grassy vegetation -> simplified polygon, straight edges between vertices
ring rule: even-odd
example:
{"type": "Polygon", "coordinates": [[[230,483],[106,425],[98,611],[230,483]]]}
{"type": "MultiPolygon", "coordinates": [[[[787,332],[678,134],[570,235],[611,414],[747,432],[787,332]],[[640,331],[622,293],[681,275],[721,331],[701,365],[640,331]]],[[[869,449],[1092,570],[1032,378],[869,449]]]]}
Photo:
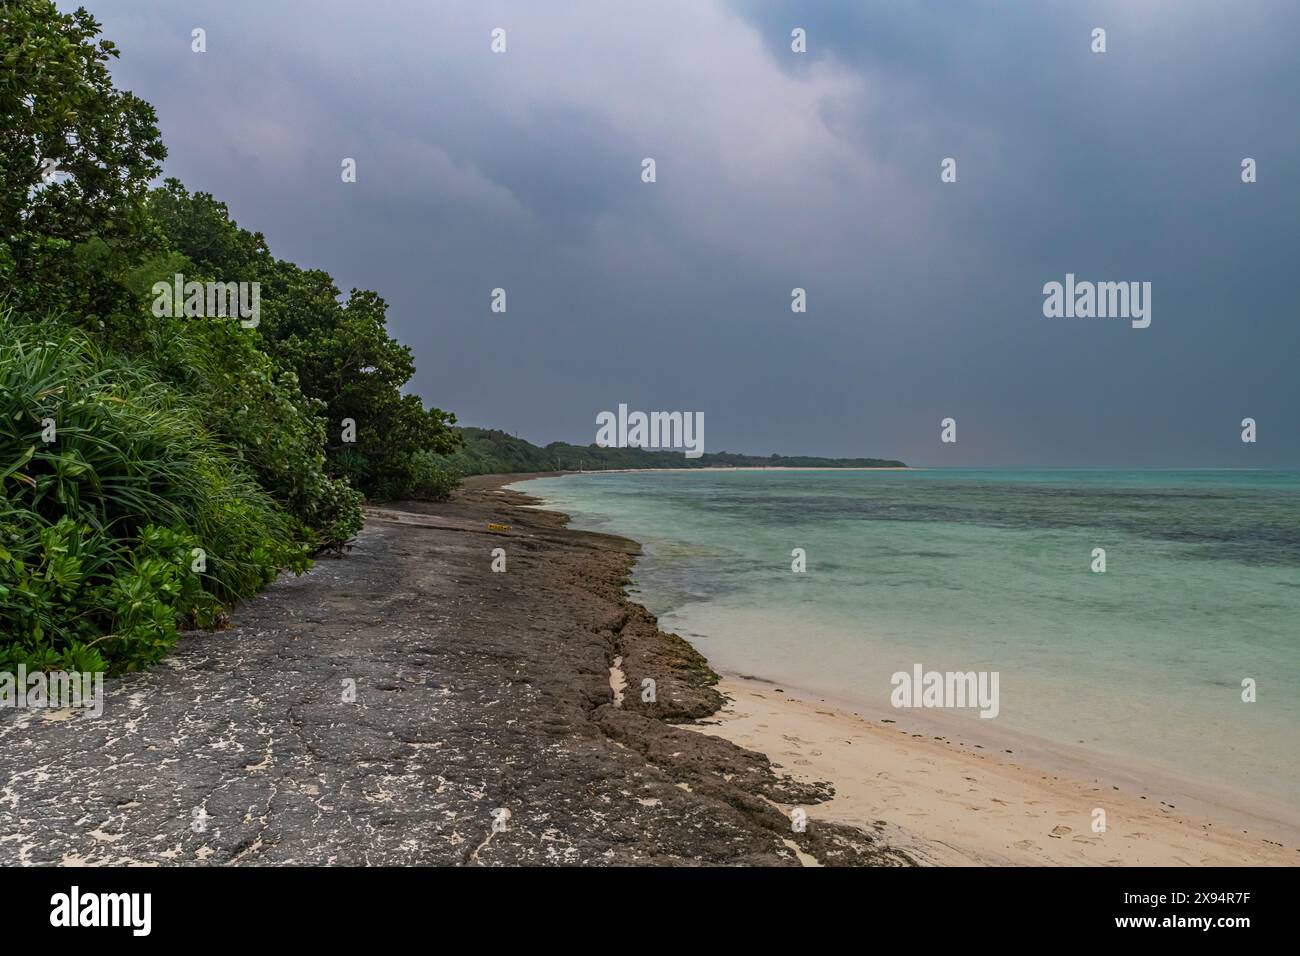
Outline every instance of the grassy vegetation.
{"type": "Polygon", "coordinates": [[[0,670],[18,666],[75,670],[131,669],[155,662],[172,646],[182,626],[210,626],[218,620],[223,603],[257,592],[283,568],[303,569],[307,564],[307,544],[294,541],[292,522],[230,451],[207,432],[195,398],[161,382],[148,365],[100,349],[79,333],[48,334],[42,326],[17,324],[8,316],[0,324],[0,463],[0,635],[0,670]]]}

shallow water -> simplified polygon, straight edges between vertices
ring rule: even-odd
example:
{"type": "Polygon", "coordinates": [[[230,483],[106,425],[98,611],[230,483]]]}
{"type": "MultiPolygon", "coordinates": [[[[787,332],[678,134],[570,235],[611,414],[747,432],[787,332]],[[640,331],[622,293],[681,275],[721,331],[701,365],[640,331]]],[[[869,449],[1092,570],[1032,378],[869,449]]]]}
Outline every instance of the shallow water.
{"type": "Polygon", "coordinates": [[[1300,473],[1248,471],[925,471],[907,472],[790,471],[662,472],[579,475],[533,480],[521,488],[574,517],[575,527],[630,535],[646,547],[632,577],[636,596],[670,629],[688,637],[719,669],[767,676],[879,711],[890,706],[891,675],[920,663],[928,671],[999,671],[999,727],[1288,801],[1300,797],[1300,473]],[[1244,678],[1257,681],[1258,701],[1242,702],[1244,678]],[[806,551],[807,572],[791,572],[794,548],[806,551]],[[1094,548],[1106,549],[1106,573],[1092,572],[1094,548]]]}

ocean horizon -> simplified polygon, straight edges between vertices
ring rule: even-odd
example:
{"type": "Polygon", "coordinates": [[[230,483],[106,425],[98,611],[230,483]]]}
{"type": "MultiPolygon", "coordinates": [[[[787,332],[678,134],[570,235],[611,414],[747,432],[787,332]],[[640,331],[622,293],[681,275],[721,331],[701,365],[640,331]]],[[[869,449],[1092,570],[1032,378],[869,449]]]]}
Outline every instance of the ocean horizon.
{"type": "Polygon", "coordinates": [[[1300,471],[1227,469],[921,469],[905,471],[688,471],[569,475],[531,480],[522,489],[573,518],[572,527],[624,535],[641,542],[644,553],[633,570],[631,591],[668,629],[688,638],[721,671],[767,677],[885,716],[891,710],[892,676],[902,671],[997,672],[1001,694],[996,719],[981,721],[973,708],[953,709],[973,730],[1003,730],[1105,760],[1111,759],[1278,804],[1296,805],[1300,784],[1293,742],[1300,737],[1300,701],[1292,691],[1300,677],[1300,471]]]}

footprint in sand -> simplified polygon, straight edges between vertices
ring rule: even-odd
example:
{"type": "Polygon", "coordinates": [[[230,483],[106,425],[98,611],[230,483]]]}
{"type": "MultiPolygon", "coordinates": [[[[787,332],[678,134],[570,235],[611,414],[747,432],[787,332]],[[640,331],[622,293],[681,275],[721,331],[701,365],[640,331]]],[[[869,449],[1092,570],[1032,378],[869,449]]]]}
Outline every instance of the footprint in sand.
{"type": "Polygon", "coordinates": [[[1072,832],[1071,828],[1067,826],[1059,825],[1052,829],[1049,836],[1059,838],[1072,832]]]}
{"type": "Polygon", "coordinates": [[[1016,842],[1014,846],[1019,849],[1026,850],[1034,850],[1038,849],[1037,845],[1032,841],[1027,839],[1016,842]]]}

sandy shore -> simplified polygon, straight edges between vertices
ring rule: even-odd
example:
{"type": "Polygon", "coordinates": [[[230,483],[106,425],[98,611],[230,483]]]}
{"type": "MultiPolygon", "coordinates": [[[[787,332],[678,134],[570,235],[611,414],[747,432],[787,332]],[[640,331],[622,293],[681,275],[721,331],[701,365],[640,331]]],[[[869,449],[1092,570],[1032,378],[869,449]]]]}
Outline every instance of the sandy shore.
{"type": "Polygon", "coordinates": [[[718,686],[730,701],[713,722],[697,723],[694,729],[766,754],[778,769],[806,779],[830,780],[836,792],[833,800],[804,808],[811,819],[859,826],[885,821],[884,839],[921,862],[939,865],[1105,865],[1109,866],[1296,865],[1300,858],[1296,848],[1230,822],[1185,814],[1155,799],[1122,793],[1098,782],[1061,775],[993,753],[961,749],[954,739],[912,734],[778,689],[770,683],[731,677],[718,686]],[[1094,810],[1105,811],[1105,832],[1093,831],[1094,810]]]}
{"type": "MultiPolygon", "coordinates": [[[[1287,825],[1233,811],[1230,804],[1205,800],[1185,802],[1185,791],[1139,770],[1091,767],[1065,753],[1050,753],[1042,745],[1015,748],[1011,756],[933,727],[901,726],[895,720],[866,718],[813,695],[756,678],[729,675],[717,686],[728,702],[714,717],[683,726],[768,756],[774,768],[801,781],[828,781],[835,791],[832,800],[802,806],[813,826],[820,823],[875,829],[887,843],[917,861],[935,865],[1103,865],[1108,866],[1295,865],[1300,862],[1300,835],[1287,825]],[[1060,771],[1073,758],[1075,774],[1060,771]]],[[[796,804],[777,804],[789,816],[796,804]]]]}

